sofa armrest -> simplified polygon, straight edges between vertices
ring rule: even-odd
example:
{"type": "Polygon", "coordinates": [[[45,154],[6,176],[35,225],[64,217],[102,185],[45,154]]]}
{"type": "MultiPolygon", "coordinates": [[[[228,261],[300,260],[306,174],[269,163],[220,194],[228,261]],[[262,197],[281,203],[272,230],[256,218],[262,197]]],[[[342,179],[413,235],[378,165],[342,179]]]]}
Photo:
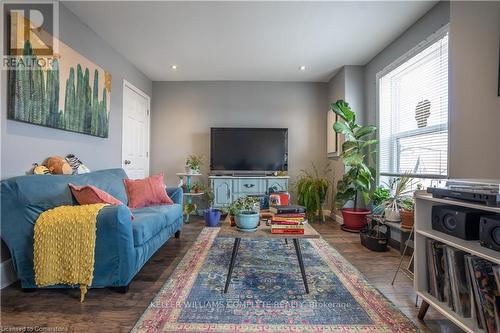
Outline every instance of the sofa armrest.
{"type": "Polygon", "coordinates": [[[168,196],[172,199],[174,203],[182,205],[183,203],[183,192],[182,188],[178,187],[166,187],[166,189],[168,196]]]}
{"type": "Polygon", "coordinates": [[[98,215],[97,222],[95,256],[94,279],[93,286],[104,286],[100,283],[108,284],[110,279],[114,286],[124,286],[128,284],[136,272],[137,260],[134,248],[134,243],[132,227],[133,222],[130,209],[124,205],[110,205],[103,208],[98,215]]]}

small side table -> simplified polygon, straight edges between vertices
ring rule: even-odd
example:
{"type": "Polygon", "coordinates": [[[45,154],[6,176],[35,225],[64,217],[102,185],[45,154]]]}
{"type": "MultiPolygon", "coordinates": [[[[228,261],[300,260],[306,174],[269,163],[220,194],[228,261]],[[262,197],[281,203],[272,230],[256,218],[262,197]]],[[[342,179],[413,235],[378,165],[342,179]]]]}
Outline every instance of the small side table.
{"type": "MultiPolygon", "coordinates": [[[[192,177],[198,177],[203,175],[201,174],[200,174],[178,173],[175,174],[183,181],[185,177],[186,192],[184,194],[186,202],[185,205],[189,205],[192,204],[192,198],[204,195],[204,192],[191,192],[192,184],[192,177]]],[[[185,214],[184,219],[184,223],[189,223],[189,220],[190,214],[185,214]]]]}

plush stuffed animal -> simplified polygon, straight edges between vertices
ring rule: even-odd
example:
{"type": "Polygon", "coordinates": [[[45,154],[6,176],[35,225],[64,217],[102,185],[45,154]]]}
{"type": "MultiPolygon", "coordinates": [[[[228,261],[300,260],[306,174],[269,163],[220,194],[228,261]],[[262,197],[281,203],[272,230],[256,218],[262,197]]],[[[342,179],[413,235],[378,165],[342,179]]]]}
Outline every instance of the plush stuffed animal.
{"type": "Polygon", "coordinates": [[[69,164],[63,157],[57,156],[52,156],[47,159],[44,164],[52,174],[60,174],[69,175],[73,173],[73,170],[69,164]]]}
{"type": "Polygon", "coordinates": [[[81,161],[80,159],[73,154],[67,154],[65,158],[67,162],[68,162],[72,169],[72,173],[74,174],[78,174],[89,173],[90,171],[81,161]]]}
{"type": "Polygon", "coordinates": [[[38,165],[37,163],[33,163],[32,173],[36,175],[39,175],[50,174],[50,172],[47,167],[46,167],[43,165],[38,165]]]}

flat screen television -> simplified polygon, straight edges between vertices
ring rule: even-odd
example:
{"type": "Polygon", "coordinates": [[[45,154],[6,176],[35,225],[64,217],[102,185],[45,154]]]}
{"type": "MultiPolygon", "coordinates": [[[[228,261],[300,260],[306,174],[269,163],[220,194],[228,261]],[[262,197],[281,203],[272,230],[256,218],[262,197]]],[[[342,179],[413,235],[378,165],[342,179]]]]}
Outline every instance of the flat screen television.
{"type": "Polygon", "coordinates": [[[261,172],[284,171],[288,171],[288,129],[284,128],[211,128],[210,143],[210,168],[212,172],[261,172]]]}

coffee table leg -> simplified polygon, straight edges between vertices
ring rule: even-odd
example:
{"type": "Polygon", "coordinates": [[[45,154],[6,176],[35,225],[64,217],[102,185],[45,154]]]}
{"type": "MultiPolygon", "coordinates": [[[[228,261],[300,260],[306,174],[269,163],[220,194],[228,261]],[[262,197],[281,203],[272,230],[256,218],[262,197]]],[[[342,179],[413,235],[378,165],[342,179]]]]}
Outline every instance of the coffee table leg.
{"type": "Polygon", "coordinates": [[[307,279],[304,266],[302,255],[300,247],[299,239],[295,238],[294,237],[293,241],[297,256],[301,272],[304,285],[305,289],[307,294],[309,294],[309,290],[308,286],[307,279]]]}
{"type": "Polygon", "coordinates": [[[224,293],[227,293],[232,274],[235,261],[238,251],[241,239],[242,238],[235,238],[230,264],[226,280],[224,291],[224,293]]]}

